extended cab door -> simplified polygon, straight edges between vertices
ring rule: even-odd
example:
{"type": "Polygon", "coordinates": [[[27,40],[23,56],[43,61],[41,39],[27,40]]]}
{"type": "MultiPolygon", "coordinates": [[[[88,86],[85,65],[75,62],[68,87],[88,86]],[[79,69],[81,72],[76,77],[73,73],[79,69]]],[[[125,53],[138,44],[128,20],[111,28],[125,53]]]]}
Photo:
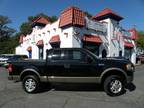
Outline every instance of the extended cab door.
{"type": "Polygon", "coordinates": [[[48,78],[49,81],[54,82],[63,82],[64,78],[64,76],[67,76],[69,67],[71,65],[68,65],[67,61],[64,60],[64,53],[63,53],[64,51],[60,49],[55,49],[51,52],[52,53],[47,56],[49,56],[47,61],[46,70],[48,78]]]}

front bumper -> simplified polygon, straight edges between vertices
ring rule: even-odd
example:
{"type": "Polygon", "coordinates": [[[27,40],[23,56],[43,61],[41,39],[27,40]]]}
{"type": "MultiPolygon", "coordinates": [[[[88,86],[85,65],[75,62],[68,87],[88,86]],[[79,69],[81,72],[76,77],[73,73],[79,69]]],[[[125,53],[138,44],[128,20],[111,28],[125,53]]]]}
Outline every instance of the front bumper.
{"type": "Polygon", "coordinates": [[[127,79],[127,84],[132,83],[134,79],[134,77],[132,76],[128,76],[127,79]]]}

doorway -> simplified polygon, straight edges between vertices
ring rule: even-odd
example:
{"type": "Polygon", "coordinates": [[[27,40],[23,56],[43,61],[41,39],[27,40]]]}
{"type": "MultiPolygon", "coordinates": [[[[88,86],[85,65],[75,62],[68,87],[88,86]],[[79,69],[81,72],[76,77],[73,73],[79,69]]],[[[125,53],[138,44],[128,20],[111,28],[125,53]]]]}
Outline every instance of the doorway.
{"type": "Polygon", "coordinates": [[[39,54],[39,59],[43,59],[43,54],[44,50],[43,52],[43,46],[38,46],[39,51],[38,54],[39,52],[38,56],[39,54]]]}
{"type": "Polygon", "coordinates": [[[102,51],[102,58],[106,58],[107,57],[107,53],[105,49],[102,51]]]}

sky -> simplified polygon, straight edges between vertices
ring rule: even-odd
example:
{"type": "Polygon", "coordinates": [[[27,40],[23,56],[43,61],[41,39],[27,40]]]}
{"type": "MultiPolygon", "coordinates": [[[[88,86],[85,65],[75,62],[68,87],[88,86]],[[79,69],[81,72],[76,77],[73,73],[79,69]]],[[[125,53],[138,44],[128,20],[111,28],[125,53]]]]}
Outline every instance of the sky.
{"type": "Polygon", "coordinates": [[[18,32],[19,30],[19,28],[22,23],[27,21],[28,16],[33,16],[39,13],[43,13],[49,16],[55,15],[59,17],[61,12],[61,11],[70,6],[75,6],[80,8],[81,10],[86,11],[93,15],[93,16],[105,8],[109,8],[124,18],[121,22],[120,20],[120,24],[123,28],[128,29],[135,27],[138,30],[144,30],[144,0],[0,0],[0,15],[7,16],[9,17],[12,22],[9,26],[16,29],[18,32]]]}

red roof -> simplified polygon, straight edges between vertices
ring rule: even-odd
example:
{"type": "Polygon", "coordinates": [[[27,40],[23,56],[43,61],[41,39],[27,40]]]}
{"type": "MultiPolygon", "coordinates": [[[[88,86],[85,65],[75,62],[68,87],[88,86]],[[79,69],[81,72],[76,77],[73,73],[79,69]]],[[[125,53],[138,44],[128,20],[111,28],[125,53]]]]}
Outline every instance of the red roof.
{"type": "Polygon", "coordinates": [[[49,22],[49,20],[41,16],[39,17],[32,22],[35,23],[48,24],[49,22]]]}
{"type": "Polygon", "coordinates": [[[126,47],[133,48],[134,46],[132,42],[132,39],[130,38],[124,37],[124,46],[126,47]]]}
{"type": "Polygon", "coordinates": [[[32,47],[30,45],[27,49],[27,51],[32,51],[32,47]]]}
{"type": "Polygon", "coordinates": [[[20,34],[19,43],[23,43],[23,38],[26,36],[22,34],[21,36],[20,34]]]}
{"type": "Polygon", "coordinates": [[[133,48],[134,46],[132,43],[124,42],[124,46],[126,47],[133,48]]]}
{"type": "Polygon", "coordinates": [[[120,16],[108,8],[106,8],[100,12],[97,14],[95,14],[97,15],[93,17],[93,19],[98,20],[102,20],[106,18],[110,18],[109,17],[114,19],[118,21],[122,20],[124,18],[120,16]]]}
{"type": "Polygon", "coordinates": [[[67,8],[63,11],[62,12],[60,18],[60,22],[59,26],[61,27],[69,25],[73,25],[84,26],[85,25],[84,12],[78,8],[76,7],[70,7],[68,8],[67,8]]]}
{"type": "Polygon", "coordinates": [[[102,43],[102,41],[100,37],[98,36],[93,35],[89,35],[85,34],[82,39],[83,41],[90,42],[98,43],[102,43]]]}
{"type": "Polygon", "coordinates": [[[43,40],[39,40],[36,45],[39,46],[44,45],[44,44],[43,40]]]}
{"type": "Polygon", "coordinates": [[[60,42],[60,36],[58,35],[56,35],[52,37],[49,42],[50,43],[60,42]]]}
{"type": "Polygon", "coordinates": [[[132,34],[131,39],[136,40],[138,37],[137,31],[134,27],[133,29],[127,30],[132,34]]]}

